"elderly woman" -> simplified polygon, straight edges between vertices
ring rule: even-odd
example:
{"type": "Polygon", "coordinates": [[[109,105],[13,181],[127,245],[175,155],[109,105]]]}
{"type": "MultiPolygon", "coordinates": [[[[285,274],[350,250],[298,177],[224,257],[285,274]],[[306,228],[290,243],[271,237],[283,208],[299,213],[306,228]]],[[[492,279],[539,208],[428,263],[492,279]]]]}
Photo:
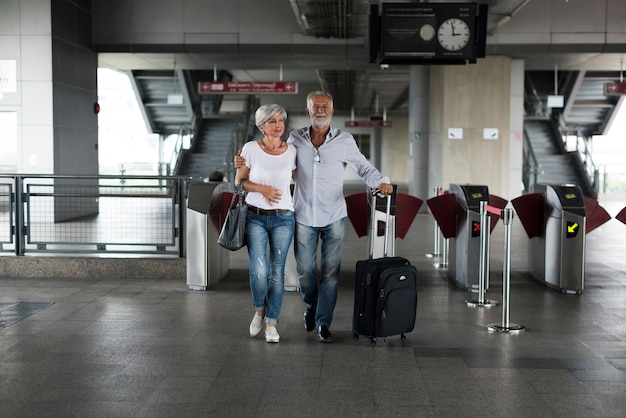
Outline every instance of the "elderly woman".
{"type": "Polygon", "coordinates": [[[285,130],[286,111],[280,105],[272,104],[259,107],[255,114],[255,124],[264,136],[259,140],[247,142],[243,147],[241,154],[245,159],[246,163],[237,169],[236,184],[242,183],[243,189],[248,193],[246,199],[249,210],[246,223],[246,241],[249,255],[250,285],[255,312],[249,328],[250,336],[254,337],[261,332],[265,322],[265,340],[270,343],[279,343],[279,335],[276,328],[283,300],[285,263],[294,232],[294,210],[290,187],[296,164],[296,148],[280,139],[285,130]],[[267,253],[269,243],[269,258],[267,253]]]}

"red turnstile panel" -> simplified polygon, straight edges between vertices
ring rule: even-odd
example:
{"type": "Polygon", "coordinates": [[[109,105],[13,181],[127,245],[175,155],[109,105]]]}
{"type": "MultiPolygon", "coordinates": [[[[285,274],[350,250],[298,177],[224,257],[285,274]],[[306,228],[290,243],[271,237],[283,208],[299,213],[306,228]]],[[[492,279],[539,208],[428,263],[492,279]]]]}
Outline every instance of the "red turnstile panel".
{"type": "Polygon", "coordinates": [[[439,227],[444,238],[451,238],[456,236],[457,210],[457,198],[455,194],[451,193],[436,196],[427,200],[427,204],[433,215],[439,227]]]}
{"type": "Polygon", "coordinates": [[[605,223],[611,219],[611,217],[607,211],[603,207],[599,205],[598,201],[590,197],[584,196],[584,202],[586,221],[586,233],[588,233],[605,223]]]}
{"type": "Polygon", "coordinates": [[[511,202],[529,238],[541,237],[543,234],[545,219],[545,200],[543,194],[537,193],[531,193],[513,199],[511,202]]]}

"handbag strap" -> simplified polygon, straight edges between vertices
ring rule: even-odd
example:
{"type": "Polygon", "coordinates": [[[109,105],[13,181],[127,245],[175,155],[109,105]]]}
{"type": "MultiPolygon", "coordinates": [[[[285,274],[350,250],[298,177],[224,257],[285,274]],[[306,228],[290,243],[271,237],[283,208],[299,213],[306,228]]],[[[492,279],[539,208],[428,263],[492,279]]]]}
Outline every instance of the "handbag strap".
{"type": "Polygon", "coordinates": [[[236,186],[236,193],[242,195],[246,193],[243,188],[243,182],[247,179],[241,179],[239,183],[236,186]]]}
{"type": "Polygon", "coordinates": [[[233,193],[231,200],[230,206],[231,208],[235,206],[235,200],[238,196],[240,198],[237,202],[236,206],[240,206],[244,203],[245,197],[248,193],[243,190],[243,181],[246,179],[243,179],[236,185],[235,189],[235,193],[233,193]]]}

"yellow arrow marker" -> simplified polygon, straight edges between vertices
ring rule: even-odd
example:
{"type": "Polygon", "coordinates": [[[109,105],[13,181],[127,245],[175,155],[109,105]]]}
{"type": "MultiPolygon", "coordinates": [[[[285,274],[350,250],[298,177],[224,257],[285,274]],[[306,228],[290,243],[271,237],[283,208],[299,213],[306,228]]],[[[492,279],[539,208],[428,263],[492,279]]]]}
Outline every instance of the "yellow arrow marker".
{"type": "Polygon", "coordinates": [[[575,224],[570,225],[567,227],[568,231],[568,233],[575,233],[579,225],[577,223],[573,223],[575,224]]]}

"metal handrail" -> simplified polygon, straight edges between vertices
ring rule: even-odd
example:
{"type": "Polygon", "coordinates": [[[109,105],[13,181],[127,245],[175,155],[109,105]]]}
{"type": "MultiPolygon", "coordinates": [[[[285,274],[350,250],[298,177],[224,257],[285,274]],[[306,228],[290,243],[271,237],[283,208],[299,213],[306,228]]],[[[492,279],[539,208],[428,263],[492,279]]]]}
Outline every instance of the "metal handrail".
{"type": "Polygon", "coordinates": [[[524,127],[523,134],[524,145],[523,148],[523,182],[525,190],[529,191],[532,185],[538,183],[538,176],[543,173],[541,166],[538,162],[528,134],[526,129],[524,127]]]}
{"type": "Polygon", "coordinates": [[[236,170],[234,167],[233,160],[236,153],[240,150],[244,143],[248,141],[250,135],[252,122],[252,116],[258,105],[258,99],[254,96],[247,96],[245,100],[242,119],[233,130],[228,148],[226,159],[226,174],[230,184],[234,184],[236,170]]]}
{"type": "Polygon", "coordinates": [[[588,144],[590,140],[587,136],[584,135],[581,127],[577,125],[576,130],[577,134],[576,147],[576,151],[581,155],[582,161],[585,166],[587,170],[588,175],[592,175],[598,170],[596,164],[594,163],[592,155],[588,144]]]}
{"type": "Polygon", "coordinates": [[[592,154],[589,148],[588,142],[590,141],[590,138],[584,134],[583,130],[578,124],[572,128],[569,128],[561,113],[558,117],[557,125],[565,148],[567,151],[567,143],[568,137],[573,136],[576,138],[575,142],[576,146],[575,151],[585,171],[585,173],[593,188],[596,193],[598,192],[599,176],[599,170],[593,160],[592,154]]]}
{"type": "Polygon", "coordinates": [[[188,135],[192,137],[193,133],[190,125],[186,124],[182,124],[179,128],[174,148],[167,164],[167,174],[173,174],[174,169],[178,161],[179,156],[183,149],[184,143],[184,138],[188,135]]]}

